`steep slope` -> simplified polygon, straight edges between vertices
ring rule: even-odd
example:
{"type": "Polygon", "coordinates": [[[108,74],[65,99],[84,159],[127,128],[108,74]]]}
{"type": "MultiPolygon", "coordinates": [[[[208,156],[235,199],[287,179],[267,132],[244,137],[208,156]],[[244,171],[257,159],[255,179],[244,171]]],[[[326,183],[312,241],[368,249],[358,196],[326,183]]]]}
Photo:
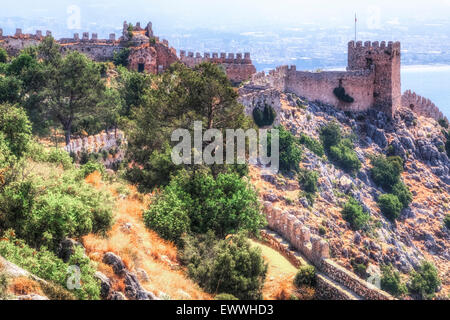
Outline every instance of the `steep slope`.
{"type": "MultiPolygon", "coordinates": [[[[177,261],[177,250],[174,245],[163,240],[155,233],[147,229],[143,223],[142,214],[148,203],[148,199],[137,193],[133,187],[117,184],[107,186],[115,196],[116,205],[115,210],[115,222],[112,229],[106,237],[90,235],[83,238],[83,244],[89,257],[98,263],[98,269],[112,281],[113,290],[124,293],[124,281],[114,273],[112,267],[103,263],[104,253],[111,252],[122,258],[126,268],[136,273],[143,287],[147,290],[154,293],[157,297],[164,299],[176,299],[185,300],[210,299],[211,296],[203,292],[194,282],[187,278],[177,261]]],[[[87,177],[87,181],[96,186],[100,187],[104,184],[99,173],[96,172],[87,177]]]]}
{"type": "Polygon", "coordinates": [[[319,131],[322,126],[336,120],[346,133],[356,135],[355,150],[363,166],[357,177],[353,177],[338,168],[325,158],[320,158],[304,147],[301,168],[316,171],[319,175],[319,194],[313,205],[300,195],[301,189],[296,179],[278,175],[273,177],[262,175],[261,168],[256,166],[251,168],[252,181],[259,190],[263,201],[271,202],[274,207],[295,216],[310,229],[313,235],[322,237],[329,243],[333,260],[349,270],[353,270],[351,261],[367,265],[373,274],[380,274],[379,267],[383,264],[391,264],[405,276],[419,266],[424,259],[434,263],[438,269],[443,285],[438,297],[448,297],[450,290],[449,275],[450,245],[450,233],[443,225],[443,219],[449,212],[450,195],[449,160],[442,147],[445,141],[441,128],[436,121],[422,117],[418,117],[409,110],[400,110],[393,121],[389,121],[382,113],[372,111],[359,114],[348,114],[338,111],[330,106],[310,102],[290,94],[286,94],[270,89],[259,90],[241,91],[241,99],[247,107],[247,113],[251,114],[254,107],[266,102],[272,105],[278,114],[276,122],[281,124],[298,137],[303,133],[312,138],[319,139],[319,131]],[[403,158],[405,162],[404,182],[408,185],[413,195],[413,201],[409,208],[404,210],[399,220],[394,224],[388,221],[381,213],[376,203],[377,199],[384,191],[376,186],[370,175],[371,155],[384,154],[388,151],[403,158]],[[341,212],[348,195],[352,196],[360,202],[372,218],[372,226],[368,232],[354,232],[343,218],[341,212]]]}

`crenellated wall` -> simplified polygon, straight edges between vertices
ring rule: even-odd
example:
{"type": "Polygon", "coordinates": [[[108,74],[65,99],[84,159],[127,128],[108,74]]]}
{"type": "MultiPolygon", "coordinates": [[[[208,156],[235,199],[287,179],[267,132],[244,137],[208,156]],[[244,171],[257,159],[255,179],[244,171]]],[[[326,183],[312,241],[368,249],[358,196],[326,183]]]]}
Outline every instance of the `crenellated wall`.
{"type": "MultiPolygon", "coordinates": [[[[330,251],[328,243],[324,240],[317,236],[312,235],[309,229],[300,222],[296,217],[273,206],[272,202],[264,202],[263,209],[268,223],[268,227],[276,232],[284,238],[294,248],[313,264],[326,276],[345,287],[341,288],[334,285],[323,276],[319,277],[319,285],[318,290],[328,299],[349,299],[351,296],[344,290],[346,288],[355,294],[364,299],[371,300],[392,300],[393,297],[369,283],[360,278],[353,273],[340,266],[330,259],[330,251]]],[[[263,233],[263,238],[269,238],[271,246],[283,253],[287,258],[297,266],[299,262],[292,253],[289,253],[288,247],[282,245],[268,235],[263,233]]]]}
{"type": "Polygon", "coordinates": [[[434,119],[437,121],[443,119],[448,119],[444,115],[434,103],[429,99],[423,97],[409,90],[403,94],[402,99],[402,106],[411,109],[415,113],[422,116],[434,119]]]}
{"type": "Polygon", "coordinates": [[[205,62],[210,62],[220,64],[224,67],[229,78],[234,82],[239,83],[250,79],[252,75],[256,73],[256,69],[251,60],[250,53],[236,53],[238,54],[230,53],[204,53],[203,57],[200,53],[187,52],[181,49],[179,59],[182,62],[189,67],[194,67],[199,64],[205,62]]]}
{"type": "MultiPolygon", "coordinates": [[[[43,38],[42,31],[37,30],[35,34],[26,34],[22,33],[22,29],[16,29],[15,35],[5,36],[3,33],[3,29],[0,28],[0,47],[2,47],[6,50],[9,55],[13,56],[18,54],[22,50],[26,48],[31,46],[38,45],[43,38]]],[[[47,30],[46,35],[51,35],[51,32],[47,30]]]]}
{"type": "Polygon", "coordinates": [[[315,72],[297,71],[295,66],[282,66],[270,71],[269,74],[257,73],[252,78],[250,86],[272,87],[284,92],[289,92],[312,101],[317,101],[334,106],[345,111],[366,111],[372,108],[382,111],[391,116],[401,105],[400,53],[400,43],[370,42],[365,43],[352,41],[348,45],[348,66],[347,71],[331,71],[315,72]],[[353,102],[345,102],[338,98],[333,91],[337,88],[344,88],[346,94],[353,98],[353,102]]]}

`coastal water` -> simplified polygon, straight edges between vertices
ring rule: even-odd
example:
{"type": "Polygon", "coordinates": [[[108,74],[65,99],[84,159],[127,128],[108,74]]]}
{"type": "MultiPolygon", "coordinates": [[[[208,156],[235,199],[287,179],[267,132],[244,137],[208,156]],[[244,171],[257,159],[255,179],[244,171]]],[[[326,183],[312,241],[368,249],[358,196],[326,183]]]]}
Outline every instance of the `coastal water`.
{"type": "Polygon", "coordinates": [[[450,65],[437,65],[431,66],[404,66],[402,69],[402,92],[410,89],[418,94],[427,98],[434,102],[445,115],[450,119],[450,65]]]}

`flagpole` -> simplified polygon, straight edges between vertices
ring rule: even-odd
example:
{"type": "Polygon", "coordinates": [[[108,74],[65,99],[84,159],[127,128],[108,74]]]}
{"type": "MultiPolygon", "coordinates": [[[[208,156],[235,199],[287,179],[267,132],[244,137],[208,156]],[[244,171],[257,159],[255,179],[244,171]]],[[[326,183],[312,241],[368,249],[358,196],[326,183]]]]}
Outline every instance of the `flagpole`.
{"type": "Polygon", "coordinates": [[[357,15],[355,12],[355,44],[357,41],[357,15]]]}

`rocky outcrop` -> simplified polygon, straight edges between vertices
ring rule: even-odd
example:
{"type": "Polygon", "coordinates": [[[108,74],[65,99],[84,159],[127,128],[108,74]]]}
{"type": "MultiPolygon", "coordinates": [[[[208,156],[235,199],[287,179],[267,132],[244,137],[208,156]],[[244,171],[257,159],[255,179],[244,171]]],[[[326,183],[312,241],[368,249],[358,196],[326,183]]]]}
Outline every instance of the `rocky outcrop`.
{"type": "MultiPolygon", "coordinates": [[[[158,298],[152,293],[145,290],[142,286],[135,273],[128,270],[120,257],[110,251],[104,255],[103,260],[104,263],[111,266],[115,274],[122,278],[125,286],[125,291],[124,293],[125,297],[131,300],[158,300],[158,298]]],[[[108,278],[102,274],[98,273],[95,275],[100,279],[101,283],[102,297],[106,297],[110,300],[123,300],[121,294],[117,292],[110,292],[111,288],[111,284],[108,278]]]]}

